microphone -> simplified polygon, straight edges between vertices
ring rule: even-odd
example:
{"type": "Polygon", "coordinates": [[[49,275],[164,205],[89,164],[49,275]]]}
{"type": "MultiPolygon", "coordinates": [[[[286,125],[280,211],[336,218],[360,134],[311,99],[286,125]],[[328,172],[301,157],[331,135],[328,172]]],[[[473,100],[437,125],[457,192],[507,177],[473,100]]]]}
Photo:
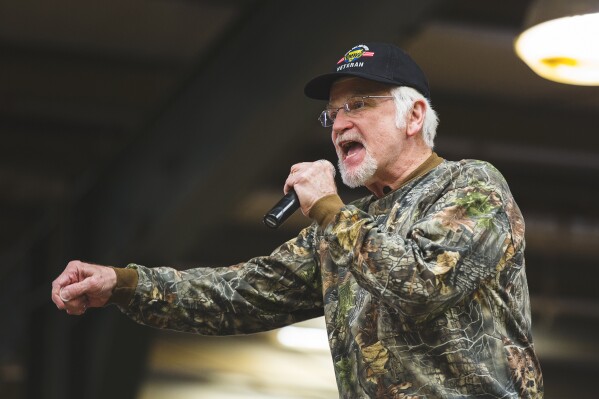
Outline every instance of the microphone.
{"type": "Polygon", "coordinates": [[[282,199],[277,202],[273,208],[267,212],[263,219],[264,224],[270,228],[277,228],[290,216],[300,207],[300,203],[297,195],[294,190],[290,190],[282,199]]]}

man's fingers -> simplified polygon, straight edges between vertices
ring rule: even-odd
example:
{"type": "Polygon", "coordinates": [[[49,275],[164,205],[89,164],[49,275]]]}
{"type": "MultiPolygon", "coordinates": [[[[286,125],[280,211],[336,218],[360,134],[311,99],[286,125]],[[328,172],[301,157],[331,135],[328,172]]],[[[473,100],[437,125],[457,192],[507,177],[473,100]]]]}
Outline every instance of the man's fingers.
{"type": "Polygon", "coordinates": [[[298,163],[291,166],[290,172],[285,182],[284,187],[284,194],[286,194],[293,189],[294,185],[297,183],[301,169],[306,163],[298,163]]]}
{"type": "Polygon", "coordinates": [[[73,281],[72,278],[69,273],[65,271],[55,279],[52,283],[52,294],[57,296],[61,288],[68,285],[73,281]]]}
{"type": "Polygon", "coordinates": [[[74,298],[80,297],[86,294],[89,287],[89,279],[87,278],[83,280],[83,281],[71,284],[61,288],[58,293],[59,298],[65,303],[70,301],[74,298]]]}
{"type": "Polygon", "coordinates": [[[51,298],[59,309],[64,309],[64,305],[65,299],[62,295],[61,291],[63,287],[70,284],[70,279],[65,275],[60,275],[52,284],[51,298]]]}
{"type": "Polygon", "coordinates": [[[64,298],[62,295],[62,290],[61,288],[58,292],[58,295],[59,297],[63,302],[64,303],[69,301],[69,299],[64,298]]]}
{"type": "Polygon", "coordinates": [[[65,269],[52,283],[51,299],[52,299],[59,309],[64,309],[66,301],[70,300],[74,295],[68,296],[61,290],[66,287],[78,281],[81,277],[81,273],[83,270],[84,263],[79,261],[72,261],[67,264],[65,269]]]}
{"type": "Polygon", "coordinates": [[[79,297],[69,301],[65,303],[65,309],[68,315],[80,315],[84,314],[88,307],[88,301],[86,297],[79,297]]]}
{"type": "Polygon", "coordinates": [[[103,266],[89,264],[79,261],[71,261],[60,276],[52,282],[52,291],[51,298],[58,308],[67,310],[69,314],[82,314],[85,309],[89,306],[96,307],[104,306],[107,302],[117,281],[116,273],[112,268],[103,266]]]}
{"type": "Polygon", "coordinates": [[[333,178],[336,176],[336,169],[334,165],[329,161],[325,159],[320,159],[322,160],[318,160],[317,162],[323,165],[331,171],[333,178]]]}
{"type": "Polygon", "coordinates": [[[291,176],[289,176],[285,182],[284,189],[283,188],[284,194],[290,193],[288,192],[292,190],[295,183],[295,179],[291,176]]]}

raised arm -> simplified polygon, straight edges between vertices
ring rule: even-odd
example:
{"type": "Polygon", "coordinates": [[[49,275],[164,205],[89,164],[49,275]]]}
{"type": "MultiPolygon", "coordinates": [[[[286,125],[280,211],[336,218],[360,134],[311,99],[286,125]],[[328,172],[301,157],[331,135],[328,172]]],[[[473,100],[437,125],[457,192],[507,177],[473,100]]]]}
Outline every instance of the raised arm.
{"type": "Polygon", "coordinates": [[[296,238],[282,245],[269,256],[254,258],[247,262],[227,267],[202,267],[181,271],[167,267],[150,268],[138,265],[129,265],[127,269],[136,271],[139,277],[137,285],[128,298],[124,296],[117,304],[123,312],[138,323],[156,327],[205,334],[225,335],[229,334],[250,333],[267,330],[318,316],[323,315],[320,275],[311,248],[315,228],[307,228],[296,238]]]}

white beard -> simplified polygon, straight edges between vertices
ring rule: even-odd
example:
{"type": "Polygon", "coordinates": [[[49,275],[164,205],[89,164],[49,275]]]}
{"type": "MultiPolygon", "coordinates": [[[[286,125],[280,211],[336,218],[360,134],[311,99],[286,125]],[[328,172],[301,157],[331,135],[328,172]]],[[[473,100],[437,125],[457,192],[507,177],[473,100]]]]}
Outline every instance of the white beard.
{"type": "Polygon", "coordinates": [[[363,186],[372,178],[377,170],[377,162],[367,151],[365,157],[360,165],[356,169],[351,172],[348,171],[342,161],[342,157],[338,153],[338,167],[344,184],[351,188],[363,186]]]}

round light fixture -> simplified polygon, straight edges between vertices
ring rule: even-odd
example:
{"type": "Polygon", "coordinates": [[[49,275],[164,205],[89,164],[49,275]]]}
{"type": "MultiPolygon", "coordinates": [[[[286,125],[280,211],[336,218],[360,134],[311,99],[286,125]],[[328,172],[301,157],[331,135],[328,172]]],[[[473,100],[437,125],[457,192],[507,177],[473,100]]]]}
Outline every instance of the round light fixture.
{"type": "Polygon", "coordinates": [[[515,42],[515,50],[517,54],[532,70],[543,78],[562,83],[582,85],[599,85],[599,12],[573,15],[567,15],[575,12],[590,11],[599,11],[599,1],[565,1],[543,0],[533,4],[528,23],[530,27],[518,36],[515,42]]]}

